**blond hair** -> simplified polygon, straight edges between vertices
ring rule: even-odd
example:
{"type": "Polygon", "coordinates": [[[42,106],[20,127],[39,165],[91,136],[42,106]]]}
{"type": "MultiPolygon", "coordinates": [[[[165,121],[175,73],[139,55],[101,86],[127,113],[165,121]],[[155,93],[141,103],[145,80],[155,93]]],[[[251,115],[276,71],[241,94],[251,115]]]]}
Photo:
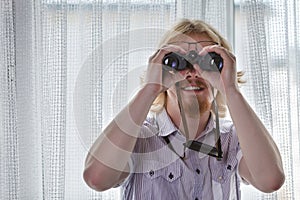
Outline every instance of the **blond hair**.
{"type": "MultiPolygon", "coordinates": [[[[225,38],[222,37],[215,28],[208,24],[203,21],[199,20],[182,19],[169,30],[165,34],[162,38],[159,44],[159,48],[167,44],[177,40],[177,38],[183,35],[198,34],[207,34],[211,38],[213,42],[215,42],[226,49],[232,52],[232,48],[225,38]]],[[[165,106],[167,97],[166,92],[162,92],[164,93],[159,94],[153,103],[150,110],[154,112],[158,112],[165,106]]],[[[221,117],[226,117],[227,108],[225,100],[222,94],[218,91],[216,95],[216,101],[218,105],[219,115],[221,117]]],[[[243,83],[244,81],[240,78],[243,76],[243,72],[237,72],[238,83],[243,83]]]]}

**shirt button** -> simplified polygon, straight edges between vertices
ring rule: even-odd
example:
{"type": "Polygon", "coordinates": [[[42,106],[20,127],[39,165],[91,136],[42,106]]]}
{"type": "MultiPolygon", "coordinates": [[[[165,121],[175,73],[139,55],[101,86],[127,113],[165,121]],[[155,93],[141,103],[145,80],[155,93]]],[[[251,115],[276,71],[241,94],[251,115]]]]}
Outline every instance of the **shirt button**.
{"type": "Polygon", "coordinates": [[[171,172],[168,177],[171,179],[175,178],[174,177],[174,176],[171,172]]]}
{"type": "Polygon", "coordinates": [[[230,166],[229,164],[227,167],[228,170],[231,170],[232,168],[231,164],[230,166]]]}
{"type": "Polygon", "coordinates": [[[195,200],[198,200],[198,198],[195,198],[195,200]]]}
{"type": "Polygon", "coordinates": [[[150,176],[153,176],[154,175],[154,171],[152,169],[149,173],[150,176]]]}
{"type": "Polygon", "coordinates": [[[200,174],[200,171],[197,167],[196,172],[198,174],[200,174]]]}
{"type": "Polygon", "coordinates": [[[224,177],[220,176],[218,178],[219,180],[223,180],[221,179],[224,177]]]}

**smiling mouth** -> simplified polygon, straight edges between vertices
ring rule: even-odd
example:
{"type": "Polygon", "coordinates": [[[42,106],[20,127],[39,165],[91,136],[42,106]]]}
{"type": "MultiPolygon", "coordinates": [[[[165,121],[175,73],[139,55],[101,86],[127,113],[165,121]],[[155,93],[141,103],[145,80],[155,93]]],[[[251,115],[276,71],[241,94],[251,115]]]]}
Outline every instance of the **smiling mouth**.
{"type": "Polygon", "coordinates": [[[205,87],[190,86],[182,88],[184,91],[201,91],[205,89],[205,87]]]}

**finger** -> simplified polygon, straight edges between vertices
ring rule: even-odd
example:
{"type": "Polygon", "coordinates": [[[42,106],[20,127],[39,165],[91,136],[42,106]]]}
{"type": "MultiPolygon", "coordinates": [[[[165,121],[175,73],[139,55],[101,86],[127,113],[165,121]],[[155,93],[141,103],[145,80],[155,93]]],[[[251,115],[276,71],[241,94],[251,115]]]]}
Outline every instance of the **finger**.
{"type": "Polygon", "coordinates": [[[160,49],[167,51],[168,52],[172,52],[184,55],[185,54],[188,52],[183,48],[181,46],[172,44],[169,44],[164,46],[160,49]]]}
{"type": "Polygon", "coordinates": [[[177,53],[179,54],[177,55],[184,55],[186,54],[186,50],[185,50],[181,47],[176,45],[168,44],[170,45],[165,45],[161,48],[156,51],[155,54],[154,54],[149,58],[149,62],[162,63],[162,61],[165,55],[172,52],[177,53]]]}
{"type": "Polygon", "coordinates": [[[157,55],[159,52],[159,48],[154,54],[150,56],[148,62],[152,62],[150,61],[153,60],[157,55]]]}
{"type": "Polygon", "coordinates": [[[236,60],[236,58],[234,54],[232,52],[225,48],[219,45],[210,45],[212,46],[207,46],[203,48],[203,50],[198,54],[205,55],[206,53],[213,52],[214,52],[218,54],[224,59],[228,58],[234,60],[236,60]]]}

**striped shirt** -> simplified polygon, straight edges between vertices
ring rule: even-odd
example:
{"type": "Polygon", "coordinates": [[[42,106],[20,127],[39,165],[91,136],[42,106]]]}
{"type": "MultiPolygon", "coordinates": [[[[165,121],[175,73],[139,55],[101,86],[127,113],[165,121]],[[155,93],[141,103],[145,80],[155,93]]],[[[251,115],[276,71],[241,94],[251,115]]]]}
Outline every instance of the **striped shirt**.
{"type": "MultiPolygon", "coordinates": [[[[240,177],[237,170],[239,162],[242,156],[235,129],[232,122],[224,119],[220,119],[220,133],[223,153],[223,157],[220,162],[215,158],[186,148],[184,158],[180,158],[179,155],[183,155],[184,150],[183,143],[185,143],[185,138],[175,126],[172,122],[165,110],[161,112],[149,115],[143,124],[140,135],[136,143],[135,148],[132,154],[130,163],[131,173],[121,185],[121,197],[125,200],[224,200],[236,200],[240,199],[240,177]],[[168,137],[173,148],[173,150],[167,145],[163,137],[168,137]]],[[[196,140],[214,146],[215,142],[215,138],[214,134],[215,128],[215,123],[213,117],[211,117],[205,130],[196,140]]]]}

